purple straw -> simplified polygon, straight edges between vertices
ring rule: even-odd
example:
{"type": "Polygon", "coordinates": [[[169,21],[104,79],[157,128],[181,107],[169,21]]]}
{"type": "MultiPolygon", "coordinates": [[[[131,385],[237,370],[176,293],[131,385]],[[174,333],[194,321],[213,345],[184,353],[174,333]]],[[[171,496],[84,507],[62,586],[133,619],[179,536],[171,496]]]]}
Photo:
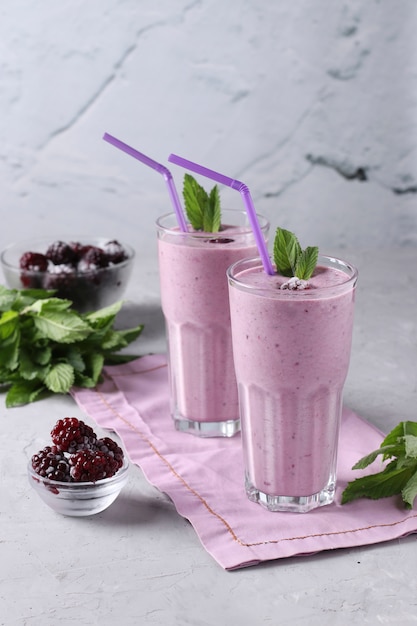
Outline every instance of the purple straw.
{"type": "Polygon", "coordinates": [[[109,134],[105,132],[103,139],[141,162],[162,174],[166,182],[170,196],[175,212],[180,230],[184,232],[188,231],[187,225],[184,214],[172,176],[170,172],[166,167],[150,158],[109,134]]]}
{"type": "Polygon", "coordinates": [[[172,153],[168,158],[169,161],[188,169],[213,180],[237,190],[241,193],[247,212],[248,216],[254,235],[259,254],[261,258],[264,269],[267,274],[273,275],[274,271],[271,262],[266,245],[259,223],[249,189],[245,184],[241,182],[185,159],[172,153]]]}

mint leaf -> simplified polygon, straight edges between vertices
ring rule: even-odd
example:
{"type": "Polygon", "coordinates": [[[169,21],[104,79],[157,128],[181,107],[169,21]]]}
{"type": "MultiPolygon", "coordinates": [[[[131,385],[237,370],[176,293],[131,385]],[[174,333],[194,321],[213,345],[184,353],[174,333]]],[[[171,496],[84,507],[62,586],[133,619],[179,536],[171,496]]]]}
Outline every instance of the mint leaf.
{"type": "Polygon", "coordinates": [[[280,274],[287,277],[296,277],[302,280],[308,280],[312,275],[317,264],[319,250],[318,247],[308,247],[303,251],[296,236],[291,232],[281,228],[277,228],[273,248],[275,266],[280,274]]]}
{"type": "Polygon", "coordinates": [[[75,372],[75,376],[74,385],[76,387],[89,388],[93,388],[97,385],[97,381],[94,379],[88,376],[83,375],[78,372],[75,372]]]}
{"type": "Polygon", "coordinates": [[[14,329],[12,336],[11,334],[5,339],[0,342],[1,349],[0,350],[0,367],[5,368],[11,371],[16,370],[18,366],[19,362],[19,352],[21,335],[19,327],[14,329]]]}
{"type": "Polygon", "coordinates": [[[34,316],[34,322],[35,326],[43,335],[49,339],[63,343],[70,343],[85,339],[91,333],[91,329],[88,324],[81,319],[75,312],[63,311],[46,310],[40,312],[34,316]]]}
{"type": "Polygon", "coordinates": [[[40,365],[44,365],[48,364],[51,359],[52,353],[51,346],[47,345],[34,345],[31,350],[31,355],[34,362],[40,365]]]}
{"type": "Polygon", "coordinates": [[[109,351],[118,350],[126,346],[122,338],[118,332],[113,330],[108,331],[103,339],[102,344],[103,350],[109,351]]]}
{"type": "Polygon", "coordinates": [[[91,353],[86,356],[86,375],[90,377],[96,384],[99,380],[102,370],[104,363],[104,355],[96,353],[91,353]]]}
{"type": "Polygon", "coordinates": [[[27,404],[33,402],[38,399],[44,394],[46,389],[44,385],[38,381],[23,381],[23,380],[13,384],[7,392],[6,397],[5,404],[7,408],[11,408],[27,404]]]}
{"type": "Polygon", "coordinates": [[[50,312],[58,312],[65,311],[71,307],[71,301],[59,298],[52,297],[45,299],[38,299],[33,302],[24,310],[25,312],[32,311],[36,313],[43,314],[50,312]]]}
{"type": "Polygon", "coordinates": [[[297,262],[297,260],[301,253],[301,247],[295,235],[288,230],[277,228],[274,243],[274,260],[277,270],[284,276],[290,277],[295,275],[295,269],[297,262]]]}
{"type": "Polygon", "coordinates": [[[204,232],[217,232],[220,230],[221,222],[221,207],[219,191],[216,184],[212,189],[209,195],[208,202],[206,210],[206,214],[204,217],[204,232]]]}
{"type": "Polygon", "coordinates": [[[67,363],[59,363],[50,369],[44,379],[44,383],[49,390],[55,393],[67,393],[74,383],[74,368],[67,363]]]}
{"type": "Polygon", "coordinates": [[[84,314],[84,318],[90,326],[96,329],[102,328],[106,328],[112,325],[115,319],[117,314],[120,310],[122,306],[122,302],[120,301],[96,311],[84,314]]]}
{"type": "Polygon", "coordinates": [[[3,313],[0,318],[0,339],[4,340],[11,336],[16,330],[18,326],[19,322],[19,316],[17,312],[10,310],[3,313]]]}
{"type": "Polygon", "coordinates": [[[30,351],[22,348],[20,352],[19,367],[18,372],[21,378],[25,380],[33,380],[37,379],[43,380],[48,371],[48,367],[46,367],[34,361],[30,351]]]}
{"type": "Polygon", "coordinates": [[[415,472],[410,478],[406,484],[403,488],[401,493],[403,501],[404,501],[406,508],[411,509],[413,506],[414,501],[417,495],[417,472],[415,472]]]}
{"type": "Polygon", "coordinates": [[[405,447],[405,451],[406,457],[410,457],[414,459],[417,459],[417,437],[413,435],[405,435],[403,438],[405,447]]]}
{"type": "Polygon", "coordinates": [[[295,270],[295,276],[303,280],[308,280],[312,275],[317,264],[319,249],[318,251],[318,247],[307,247],[304,251],[303,250],[297,259],[295,270]]]}
{"type": "Polygon", "coordinates": [[[85,371],[86,367],[85,360],[84,360],[82,351],[77,345],[72,344],[68,348],[66,355],[67,362],[73,367],[75,371],[81,372],[85,371]]]}
{"type": "Polygon", "coordinates": [[[139,357],[136,355],[128,354],[122,353],[124,354],[117,354],[113,353],[111,354],[106,354],[105,359],[105,365],[115,365],[127,363],[137,359],[139,357]]]}
{"type": "Polygon", "coordinates": [[[221,224],[221,211],[219,194],[217,186],[214,186],[209,195],[201,185],[189,174],[184,174],[183,193],[185,206],[185,210],[189,221],[195,230],[207,232],[218,232],[221,224]]]}
{"type": "Polygon", "coordinates": [[[363,469],[374,462],[376,460],[377,456],[381,454],[387,457],[395,455],[397,456],[403,452],[404,452],[404,446],[400,446],[392,444],[387,446],[382,446],[378,449],[372,452],[359,460],[351,469],[363,469]]]}
{"type": "Polygon", "coordinates": [[[100,379],[104,363],[127,362],[138,356],[134,355],[120,355],[116,352],[125,347],[139,336],[143,328],[142,324],[128,329],[118,330],[114,329],[115,318],[121,307],[120,302],[90,314],[80,314],[72,308],[71,301],[54,297],[49,290],[10,290],[0,285],[0,377],[1,391],[6,391],[6,407],[13,407],[29,403],[54,393],[67,393],[73,385],[93,387],[100,379]]]}
{"type": "Polygon", "coordinates": [[[108,351],[109,350],[114,351],[119,350],[127,346],[137,338],[142,331],[143,327],[142,325],[136,329],[110,331],[103,340],[102,346],[104,350],[108,351]]]}
{"type": "Polygon", "coordinates": [[[190,174],[185,174],[183,185],[183,194],[185,205],[185,209],[188,219],[195,230],[204,230],[204,214],[206,206],[208,202],[208,197],[206,192],[190,174]]]}
{"type": "Polygon", "coordinates": [[[342,495],[341,503],[345,504],[355,499],[365,497],[371,499],[378,499],[388,497],[399,494],[409,481],[412,475],[412,468],[400,469],[386,468],[384,471],[374,474],[356,479],[348,484],[342,495]]]}
{"type": "Polygon", "coordinates": [[[381,445],[382,446],[391,444],[397,442],[398,439],[406,435],[412,435],[417,436],[417,422],[413,422],[409,421],[404,422],[402,421],[394,427],[394,429],[386,436],[381,445]]]}
{"type": "Polygon", "coordinates": [[[397,494],[401,494],[406,508],[412,508],[417,492],[417,422],[408,421],[399,423],[384,439],[379,448],[362,458],[354,465],[352,469],[363,469],[372,463],[381,454],[383,459],[393,458],[382,472],[356,479],[348,484],[342,495],[342,505],[357,498],[363,497],[377,499],[397,494]]]}
{"type": "Polygon", "coordinates": [[[7,289],[4,286],[0,285],[0,310],[5,312],[11,310],[16,298],[16,291],[7,289]]]}
{"type": "Polygon", "coordinates": [[[381,446],[388,444],[392,444],[396,443],[405,446],[408,439],[408,448],[413,447],[413,440],[407,438],[412,437],[417,437],[417,422],[405,421],[407,422],[400,422],[386,437],[382,443],[381,446]]]}

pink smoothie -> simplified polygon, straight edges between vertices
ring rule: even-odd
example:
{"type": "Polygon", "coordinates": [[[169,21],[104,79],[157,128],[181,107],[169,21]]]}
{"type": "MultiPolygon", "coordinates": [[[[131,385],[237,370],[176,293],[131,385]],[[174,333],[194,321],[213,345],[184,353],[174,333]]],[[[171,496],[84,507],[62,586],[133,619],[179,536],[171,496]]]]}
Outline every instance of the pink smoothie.
{"type": "MultiPolygon", "coordinates": [[[[281,290],[280,285],[289,279],[277,275],[268,277],[257,260],[250,269],[236,270],[236,281],[230,288],[230,301],[235,367],[240,393],[243,446],[248,489],[274,496],[309,496],[319,492],[335,482],[335,467],[343,388],[349,365],[354,307],[354,285],[357,280],[344,272],[342,262],[331,262],[331,267],[319,266],[309,282],[310,288],[302,291],[281,290]]],[[[327,264],[326,257],[321,257],[320,261],[327,264]]]]}
{"type": "MultiPolygon", "coordinates": [[[[234,372],[231,337],[229,303],[226,270],[234,262],[246,256],[257,254],[254,238],[248,226],[226,226],[217,234],[194,233],[180,234],[177,229],[159,230],[158,245],[162,310],[166,320],[169,354],[172,406],[173,419],[201,422],[225,422],[231,420],[239,421],[237,386],[234,372]]],[[[227,219],[234,214],[241,216],[242,212],[228,211],[227,219]]]]}

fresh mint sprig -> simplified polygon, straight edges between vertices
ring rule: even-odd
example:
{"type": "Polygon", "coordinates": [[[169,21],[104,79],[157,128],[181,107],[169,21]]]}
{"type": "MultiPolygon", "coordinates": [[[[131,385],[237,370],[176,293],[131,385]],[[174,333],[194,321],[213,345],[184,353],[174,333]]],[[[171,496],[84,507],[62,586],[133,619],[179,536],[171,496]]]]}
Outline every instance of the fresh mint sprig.
{"type": "Polygon", "coordinates": [[[221,221],[221,212],[220,197],[217,185],[212,188],[209,194],[206,191],[190,174],[185,174],[183,186],[183,194],[185,205],[185,210],[189,221],[195,230],[213,233],[220,231],[221,221]]]}
{"type": "Polygon", "coordinates": [[[80,314],[71,308],[71,301],[55,297],[51,291],[41,290],[10,290],[0,285],[0,384],[6,391],[6,404],[8,408],[30,403],[53,393],[68,393],[72,386],[92,388],[100,381],[102,369],[105,364],[125,363],[137,356],[116,353],[138,337],[143,329],[142,324],[128,330],[116,330],[113,323],[122,305],[122,301],[92,313],[80,314]]]}
{"type": "Polygon", "coordinates": [[[317,264],[319,247],[308,247],[303,250],[297,238],[292,232],[278,227],[276,231],[273,250],[274,256],[274,261],[278,272],[284,276],[289,277],[296,277],[302,280],[308,280],[312,275],[317,264]]]}
{"type": "Polygon", "coordinates": [[[384,461],[392,459],[383,470],[377,473],[361,477],[349,482],[342,494],[342,505],[359,498],[378,499],[400,494],[406,509],[411,509],[417,494],[417,422],[406,421],[400,423],[385,437],[379,448],[359,460],[351,469],[364,469],[374,462],[380,454],[384,461]]]}

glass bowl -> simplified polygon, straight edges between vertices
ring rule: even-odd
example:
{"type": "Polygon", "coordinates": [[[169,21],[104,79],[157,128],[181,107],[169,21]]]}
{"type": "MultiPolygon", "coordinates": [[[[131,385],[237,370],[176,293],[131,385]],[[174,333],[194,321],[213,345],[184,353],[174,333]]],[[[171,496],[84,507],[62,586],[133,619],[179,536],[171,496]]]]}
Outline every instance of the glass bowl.
{"type": "Polygon", "coordinates": [[[75,482],[71,483],[52,480],[42,477],[33,470],[31,460],[28,464],[28,475],[29,483],[47,505],[56,512],[64,515],[77,517],[94,515],[108,508],[116,499],[127,482],[129,464],[125,456],[123,465],[113,476],[94,482],[75,482]]]}
{"type": "Polygon", "coordinates": [[[55,265],[49,260],[46,271],[40,271],[21,269],[20,260],[23,254],[28,252],[45,254],[50,245],[59,241],[78,245],[85,248],[93,246],[102,249],[115,239],[100,237],[71,237],[67,236],[62,238],[52,237],[36,238],[12,244],[3,250],[0,256],[0,261],[7,286],[12,289],[56,289],[56,296],[73,301],[73,308],[80,312],[87,312],[94,311],[112,304],[121,299],[125,291],[132,271],[135,252],[131,246],[123,242],[119,241],[126,255],[126,259],[116,262],[111,262],[105,267],[98,268],[87,264],[81,260],[76,260],[71,264],[66,263],[59,265],[55,265]]]}

